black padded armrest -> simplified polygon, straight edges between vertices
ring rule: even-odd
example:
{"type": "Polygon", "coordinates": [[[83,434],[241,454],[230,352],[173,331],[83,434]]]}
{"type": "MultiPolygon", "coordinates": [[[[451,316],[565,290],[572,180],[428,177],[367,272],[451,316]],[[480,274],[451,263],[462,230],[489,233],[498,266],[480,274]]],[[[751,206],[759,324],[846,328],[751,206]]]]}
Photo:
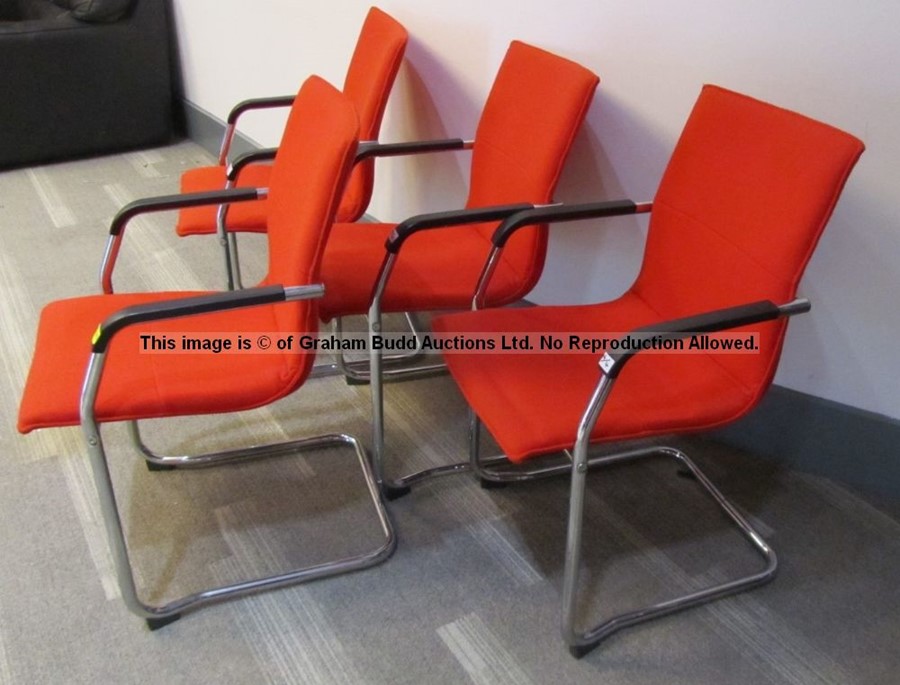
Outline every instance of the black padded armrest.
{"type": "Polygon", "coordinates": [[[278,149],[274,147],[250,151],[239,156],[235,160],[227,169],[226,175],[227,181],[235,181],[239,175],[240,171],[248,165],[253,163],[270,161],[274,160],[278,149]]]}
{"type": "Polygon", "coordinates": [[[270,286],[196,296],[143,304],[124,308],[111,315],[97,328],[92,341],[92,352],[103,353],[114,335],[123,328],[134,324],[182,316],[186,316],[280,302],[287,300],[285,290],[281,285],[270,286]]]}
{"type": "Polygon", "coordinates": [[[404,156],[445,151],[450,151],[467,149],[471,144],[463,139],[455,138],[451,139],[442,139],[394,143],[362,142],[356,154],[355,162],[357,163],[370,158],[404,156]]]}
{"type": "Polygon", "coordinates": [[[638,328],[626,335],[633,343],[628,345],[629,349],[604,353],[600,361],[600,366],[609,378],[616,378],[629,359],[642,350],[641,341],[680,339],[696,333],[708,333],[727,330],[743,326],[772,320],[784,316],[791,316],[809,311],[811,307],[809,300],[801,298],[780,306],[766,300],[760,301],[653,324],[638,328]]]}
{"type": "Polygon", "coordinates": [[[263,196],[263,191],[255,188],[237,188],[226,190],[160,196],[135,200],[124,207],[115,215],[110,228],[110,235],[119,235],[124,227],[131,219],[140,214],[159,211],[165,211],[214,204],[226,204],[236,202],[255,200],[263,196]]]}
{"type": "MultiPolygon", "coordinates": [[[[401,156],[433,152],[464,149],[467,143],[461,139],[446,139],[414,142],[382,144],[374,141],[360,143],[353,163],[357,163],[371,158],[401,156]]],[[[234,181],[242,169],[249,164],[258,162],[274,160],[278,149],[274,147],[251,151],[238,156],[228,169],[226,178],[230,181],[234,181]]]]}
{"type": "Polygon", "coordinates": [[[407,219],[398,225],[387,239],[385,246],[388,253],[397,254],[405,240],[415,233],[424,230],[501,220],[514,214],[533,207],[533,205],[525,203],[520,204],[500,205],[488,207],[446,211],[419,215],[407,219]]]}
{"type": "Polygon", "coordinates": [[[226,122],[230,125],[235,125],[239,117],[246,111],[260,109],[267,109],[292,106],[296,96],[294,95],[288,95],[284,96],[278,96],[247,99],[242,101],[235,105],[229,113],[226,122]]]}
{"type": "Polygon", "coordinates": [[[622,200],[586,203],[580,204],[556,204],[533,208],[517,214],[508,218],[497,228],[492,237],[492,241],[495,247],[502,248],[516,230],[526,226],[545,223],[573,221],[584,219],[617,216],[649,211],[650,207],[649,203],[638,204],[628,199],[622,200]]]}

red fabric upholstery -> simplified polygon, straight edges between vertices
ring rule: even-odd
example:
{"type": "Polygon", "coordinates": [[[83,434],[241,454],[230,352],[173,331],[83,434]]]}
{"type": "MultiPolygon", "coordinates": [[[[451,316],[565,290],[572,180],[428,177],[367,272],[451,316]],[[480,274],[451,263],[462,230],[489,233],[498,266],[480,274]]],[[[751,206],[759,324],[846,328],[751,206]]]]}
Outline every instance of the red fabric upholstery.
{"type": "MultiPolygon", "coordinates": [[[[449,309],[467,306],[470,302],[483,265],[490,249],[490,244],[476,227],[434,229],[412,237],[404,245],[389,282],[382,304],[383,311],[407,311],[449,309]]],[[[384,244],[396,224],[351,223],[333,225],[322,266],[322,280],[327,284],[325,297],[319,306],[323,320],[345,315],[365,313],[369,307],[374,284],[385,253],[384,244]]],[[[511,302],[519,298],[523,287],[523,279],[520,272],[503,261],[496,271],[489,291],[493,301],[511,302]]]]}
{"type": "MultiPolygon", "coordinates": [[[[346,75],[343,90],[356,107],[360,122],[360,140],[369,141],[378,139],[384,111],[408,41],[407,30],[389,15],[373,6],[368,13],[346,75]]],[[[345,190],[337,217],[338,221],[354,221],[362,216],[370,202],[374,181],[374,160],[370,160],[355,167],[345,190]]]]}
{"type": "MultiPolygon", "coordinates": [[[[95,415],[99,422],[228,411],[257,407],[290,393],[304,381],[313,360],[310,354],[153,354],[141,351],[138,336],[142,333],[161,335],[174,332],[225,333],[279,332],[294,333],[317,330],[318,312],[315,301],[302,301],[223,312],[132,326],[114,337],[109,348],[95,415]]],[[[268,240],[270,257],[266,284],[301,285],[316,282],[323,248],[357,147],[358,123],[353,106],[339,92],[318,77],[311,77],[301,89],[271,175],[268,240]],[[295,192],[296,183],[305,189],[303,193],[295,192]]],[[[32,364],[20,408],[18,427],[23,432],[42,427],[78,424],[79,398],[94,331],[111,313],[134,304],[190,296],[198,293],[169,292],[165,293],[98,295],[54,302],[43,309],[32,364]]]]}
{"type": "MultiPolygon", "coordinates": [[[[516,41],[512,42],[497,75],[476,130],[467,208],[519,202],[545,203],[550,201],[572,142],[578,132],[599,81],[594,73],[575,63],[535,47],[516,41]]],[[[400,252],[382,307],[383,311],[396,311],[468,307],[490,245],[489,239],[496,223],[472,227],[431,230],[412,237],[400,252]]],[[[384,257],[383,240],[393,227],[337,224],[333,230],[323,263],[323,279],[328,287],[321,309],[323,318],[360,313],[367,311],[376,273],[384,257]]],[[[536,227],[521,231],[509,243],[487,298],[490,303],[507,303],[523,297],[534,285],[541,274],[546,250],[546,227],[536,227]]]]}
{"type": "MultiPolygon", "coordinates": [[[[472,312],[438,318],[433,327],[442,332],[523,331],[620,333],[651,323],[763,299],[780,303],[795,298],[798,282],[854,164],[865,147],[856,138],[808,118],[717,87],[707,86],[702,92],[675,149],[655,199],[643,265],[634,286],[616,301],[597,305],[472,312]]],[[[713,428],[732,421],[754,408],[771,382],[780,354],[786,324],[782,322],[748,327],[761,332],[761,353],[748,355],[704,355],[638,354],[623,371],[592,434],[592,440],[607,441],[713,428]]],[[[451,372],[472,407],[483,420],[509,458],[516,461],[574,446],[578,423],[599,377],[596,355],[451,354],[446,358],[451,372]]]]}
{"type": "MultiPolygon", "coordinates": [[[[141,354],[139,334],[173,337],[175,333],[246,332],[283,330],[278,319],[291,318],[297,321],[297,330],[316,330],[315,307],[306,302],[249,308],[238,312],[203,315],[134,326],[119,333],[111,344],[95,413],[101,421],[108,421],[225,412],[261,406],[292,392],[306,377],[313,357],[295,353],[247,354],[141,354]]],[[[79,397],[91,348],[90,342],[97,325],[113,313],[127,306],[204,293],[171,292],[91,296],[58,301],[47,305],[41,313],[34,358],[20,407],[18,429],[24,433],[39,428],[79,424],[79,397]]]]}
{"type": "MultiPolygon", "coordinates": [[[[389,15],[373,6],[369,11],[360,33],[345,79],[344,92],[356,106],[360,122],[360,140],[377,140],[387,101],[409,38],[406,29],[389,15]]],[[[336,219],[342,222],[353,222],[363,215],[370,201],[374,180],[374,159],[355,166],[343,195],[336,219]]],[[[227,223],[230,230],[244,232],[264,232],[266,228],[267,199],[233,206],[228,210],[227,223]]],[[[216,207],[200,207],[180,211],[176,227],[177,233],[182,236],[216,233],[216,207]]],[[[222,189],[225,185],[225,169],[221,165],[191,169],[182,175],[180,192],[185,193],[222,189]]],[[[241,172],[237,187],[267,187],[270,166],[265,164],[249,165],[241,172]]]]}
{"type": "MultiPolygon", "coordinates": [[[[266,229],[267,200],[260,200],[235,204],[228,209],[226,225],[233,231],[263,233],[266,229]]],[[[182,237],[192,235],[208,235],[216,232],[217,220],[217,206],[203,206],[184,209],[179,212],[175,231],[182,237]]],[[[214,166],[198,167],[184,172],[181,177],[180,192],[185,194],[226,188],[226,173],[225,166],[214,166]]],[[[268,188],[271,170],[271,164],[251,164],[241,171],[237,187],[268,188]]]]}

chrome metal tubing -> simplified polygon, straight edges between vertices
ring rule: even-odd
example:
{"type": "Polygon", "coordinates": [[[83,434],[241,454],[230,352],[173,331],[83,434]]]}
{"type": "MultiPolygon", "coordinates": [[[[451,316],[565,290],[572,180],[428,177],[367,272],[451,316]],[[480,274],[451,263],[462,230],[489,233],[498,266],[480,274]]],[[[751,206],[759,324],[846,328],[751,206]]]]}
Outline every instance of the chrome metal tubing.
{"type": "MultiPolygon", "coordinates": [[[[310,372],[309,378],[320,378],[338,376],[343,376],[353,383],[362,385],[370,383],[369,363],[363,359],[358,361],[330,362],[316,364],[310,372]]],[[[382,371],[383,381],[404,381],[436,376],[446,372],[446,364],[440,363],[429,365],[422,365],[411,368],[384,368],[404,363],[405,359],[388,357],[383,359],[383,367],[382,371]]]]}
{"type": "Polygon", "coordinates": [[[470,471],[469,463],[461,462],[452,464],[439,466],[421,470],[407,475],[399,479],[390,480],[386,482],[388,486],[400,490],[404,490],[420,482],[436,477],[455,474],[470,471]]]}
{"type": "Polygon", "coordinates": [[[574,656],[581,657],[618,630],[763,584],[773,578],[777,569],[777,556],[762,537],[683,452],[671,447],[651,447],[602,457],[604,463],[617,463],[649,456],[665,456],[673,458],[689,469],[699,485],[703,487],[766,562],[764,569],[748,575],[612,617],[580,633],[575,626],[575,610],[577,599],[577,579],[580,563],[585,483],[588,466],[587,452],[591,433],[613,384],[612,380],[604,375],[596,387],[579,425],[571,470],[570,505],[565,559],[561,630],[563,638],[574,656]]]}
{"type": "MultiPolygon", "coordinates": [[[[383,387],[384,383],[383,358],[380,350],[376,350],[374,343],[375,336],[382,332],[381,302],[397,256],[396,253],[387,252],[374,287],[368,315],[370,387],[372,400],[372,424],[373,432],[372,441],[373,467],[379,486],[392,497],[400,494],[395,484],[385,481],[384,454],[384,400],[383,387]]],[[[398,372],[409,372],[409,378],[417,369],[402,369],[398,372]]],[[[445,467],[438,467],[439,471],[446,471],[445,467]]]]}
{"type": "MultiPolygon", "coordinates": [[[[701,470],[679,449],[667,447],[655,447],[628,455],[628,460],[645,456],[667,456],[675,459],[685,466],[765,561],[765,567],[756,572],[642,608],[623,613],[608,619],[581,633],[575,631],[573,614],[564,612],[562,633],[575,657],[581,657],[618,630],[759,586],[773,579],[777,571],[777,557],[774,551],[744,517],[709,480],[701,470]]],[[[580,528],[575,540],[567,544],[566,569],[566,580],[577,574],[576,556],[569,545],[580,545],[580,528]]],[[[569,592],[575,595],[574,580],[569,592]]]]}
{"type": "MultiPolygon", "coordinates": [[[[233,241],[226,228],[227,215],[229,207],[229,204],[221,204],[217,207],[216,218],[216,229],[217,239],[223,251],[226,274],[226,289],[231,290],[240,289],[236,284],[235,271],[236,258],[233,254],[232,249],[236,249],[236,241],[233,241]]],[[[234,187],[234,182],[230,180],[226,180],[225,189],[227,190],[234,187]]]]}
{"type": "MultiPolygon", "coordinates": [[[[423,326],[414,312],[405,312],[404,316],[409,330],[416,338],[416,346],[413,351],[381,356],[384,380],[409,380],[432,376],[443,372],[446,368],[446,364],[440,363],[420,366],[413,368],[396,369],[384,368],[389,366],[410,364],[423,356],[423,326]]],[[[342,353],[337,365],[348,381],[362,384],[370,382],[369,363],[362,360],[350,361],[342,353]]],[[[336,333],[341,336],[343,331],[336,326],[336,333]]]]}
{"type": "MultiPolygon", "coordinates": [[[[499,455],[486,458],[479,458],[480,422],[470,407],[469,412],[469,450],[470,460],[466,462],[461,462],[433,467],[417,471],[387,482],[388,486],[399,491],[405,491],[413,486],[431,478],[468,472],[473,472],[477,475],[484,473],[484,466],[491,464],[511,464],[505,456],[499,455]]],[[[487,480],[497,480],[492,477],[487,480]]]]}
{"type": "Polygon", "coordinates": [[[502,248],[496,246],[492,248],[488,258],[484,265],[477,284],[475,293],[472,300],[471,309],[475,311],[483,308],[485,300],[487,288],[499,262],[502,248]]]}
{"type": "MultiPolygon", "coordinates": [[[[409,369],[395,369],[383,367],[412,363],[422,356],[422,340],[423,328],[416,314],[407,312],[405,317],[411,333],[418,339],[416,349],[410,352],[382,356],[383,376],[385,380],[407,380],[432,376],[445,371],[447,366],[443,363],[421,366],[409,369]]],[[[330,377],[343,374],[348,381],[363,384],[370,383],[369,360],[350,360],[342,353],[336,356],[336,361],[316,364],[310,372],[310,378],[330,377]]],[[[338,338],[343,338],[343,317],[336,317],[332,323],[334,333],[338,338]]]]}
{"type": "MultiPolygon", "coordinates": [[[[137,588],[99,429],[93,411],[103,367],[104,355],[96,352],[91,358],[81,396],[81,420],[105,526],[115,564],[119,587],[126,605],[135,614],[159,625],[178,616],[183,612],[217,601],[362,569],[384,561],[392,554],[396,546],[396,537],[378,485],[364,449],[356,438],[343,434],[330,434],[292,441],[278,445],[267,445],[191,457],[182,457],[182,466],[201,466],[244,458],[258,458],[339,445],[348,445],[352,447],[363,474],[384,539],[370,551],[354,556],[204,590],[174,600],[164,605],[150,605],[140,599],[137,588]]],[[[131,422],[133,433],[145,455],[152,454],[141,442],[136,423],[131,422]]]]}
{"type": "Polygon", "coordinates": [[[382,357],[380,350],[376,350],[374,344],[375,336],[381,333],[382,326],[381,311],[381,301],[389,278],[396,260],[396,253],[386,253],[374,288],[368,315],[370,378],[370,387],[372,402],[372,410],[373,432],[372,441],[373,467],[379,487],[383,487],[384,479],[384,418],[383,414],[384,406],[382,376],[382,357]]]}
{"type": "MultiPolygon", "coordinates": [[[[408,474],[400,478],[386,481],[388,485],[399,489],[407,488],[432,478],[460,473],[471,472],[472,468],[470,462],[458,462],[451,464],[432,467],[408,474]]],[[[500,463],[510,464],[505,456],[501,455],[489,457],[481,459],[481,464],[500,463]]]]}
{"type": "Polygon", "coordinates": [[[326,286],[321,283],[313,283],[304,285],[284,286],[285,301],[291,301],[322,298],[325,294],[326,290],[326,286]]]}
{"type": "Polygon", "coordinates": [[[101,263],[100,272],[100,281],[101,291],[105,294],[113,294],[112,276],[121,245],[123,235],[123,231],[118,233],[109,235],[101,263]]]}
{"type": "Polygon", "coordinates": [[[144,604],[139,600],[127,550],[124,534],[99,430],[94,413],[94,405],[105,360],[105,353],[94,353],[90,358],[81,394],[80,405],[81,426],[87,445],[89,459],[109,544],[115,567],[119,587],[124,601],[131,611],[147,618],[157,616],[147,611],[144,604]]]}
{"type": "Polygon", "coordinates": [[[222,166],[226,165],[228,161],[228,155],[232,141],[236,131],[236,125],[232,123],[228,123],[226,126],[220,148],[218,159],[218,164],[222,166]]]}
{"type": "Polygon", "coordinates": [[[292,441],[240,448],[194,455],[163,455],[156,452],[146,445],[141,435],[138,421],[127,421],[129,435],[135,448],[139,451],[148,463],[164,468],[200,468],[238,461],[245,461],[289,454],[303,448],[308,439],[301,439],[292,441]]]}
{"type": "Polygon", "coordinates": [[[390,482],[395,488],[408,487],[431,477],[469,471],[486,480],[498,482],[514,482],[569,473],[571,478],[570,502],[565,559],[561,621],[563,638],[574,656],[581,657],[618,630],[763,584],[773,578],[777,569],[777,558],[773,550],[743,516],[684,453],[673,447],[652,446],[588,457],[590,435],[615,381],[603,375],[595,389],[580,422],[574,452],[566,452],[572,462],[542,467],[521,469],[502,456],[480,458],[480,421],[470,408],[469,447],[470,461],[428,469],[390,482]],[[576,630],[577,580],[580,563],[586,476],[591,468],[659,456],[673,458],[690,471],[696,481],[711,497],[765,561],[765,568],[754,573],[645,607],[614,616],[582,632],[576,630]],[[488,469],[489,464],[500,468],[488,469]]]}
{"type": "MultiPolygon", "coordinates": [[[[431,377],[445,373],[447,368],[444,362],[426,365],[421,365],[409,368],[383,368],[397,364],[408,363],[408,360],[403,358],[404,354],[383,358],[382,381],[405,381],[431,377]]],[[[344,362],[342,373],[351,381],[361,384],[371,383],[371,375],[364,362],[344,362]]]]}
{"type": "MultiPolygon", "coordinates": [[[[408,488],[434,477],[470,472],[482,480],[497,483],[514,483],[567,474],[572,470],[569,463],[535,466],[524,466],[510,462],[504,454],[485,457],[480,456],[480,421],[471,409],[469,409],[469,460],[425,469],[386,481],[388,485],[399,489],[408,488]]],[[[588,467],[601,466],[609,463],[612,458],[608,455],[594,457],[588,460],[588,467]]]]}
{"type": "MultiPolygon", "coordinates": [[[[480,433],[481,423],[474,411],[469,407],[469,430],[468,434],[469,452],[468,470],[484,481],[499,483],[513,483],[560,475],[570,472],[570,463],[565,463],[552,465],[534,466],[523,466],[512,463],[503,455],[484,458],[480,456],[480,433]],[[497,464],[502,468],[496,469],[490,469],[486,467],[497,464]]],[[[589,461],[589,465],[605,463],[606,457],[597,457],[593,460],[589,461]]]]}
{"type": "Polygon", "coordinates": [[[230,260],[230,268],[235,289],[241,290],[243,287],[238,248],[237,232],[228,232],[228,256],[230,260]]]}

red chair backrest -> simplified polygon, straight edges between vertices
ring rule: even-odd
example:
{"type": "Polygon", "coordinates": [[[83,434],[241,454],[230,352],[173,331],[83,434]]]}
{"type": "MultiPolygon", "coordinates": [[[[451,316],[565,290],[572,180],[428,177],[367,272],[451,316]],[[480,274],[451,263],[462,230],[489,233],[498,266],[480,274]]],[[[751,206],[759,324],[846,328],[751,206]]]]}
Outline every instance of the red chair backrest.
{"type": "MultiPolygon", "coordinates": [[[[795,297],[799,281],[849,175],[865,145],[849,134],[801,115],[715,86],[705,86],[677,143],[654,200],[643,266],[632,290],[665,320],[766,298],[780,304],[795,297]]],[[[764,389],[774,374],[785,330],[785,321],[752,328],[763,332],[760,355],[720,355],[716,360],[749,388],[764,389]]]]}
{"type": "MultiPolygon", "coordinates": [[[[377,140],[386,104],[404,54],[408,39],[408,34],[405,28],[393,18],[376,7],[371,7],[360,33],[345,79],[343,91],[356,107],[360,124],[360,140],[377,140]]],[[[374,183],[374,159],[355,166],[347,185],[337,215],[337,220],[343,222],[355,221],[363,215],[370,201],[374,183]]]]}
{"type": "MultiPolygon", "coordinates": [[[[358,144],[359,125],[355,109],[349,99],[321,78],[312,75],[302,86],[292,109],[271,173],[268,199],[269,205],[267,238],[269,266],[263,284],[300,285],[318,282],[321,258],[340,198],[346,182],[358,144]]],[[[316,331],[318,318],[315,301],[300,301],[293,307],[283,306],[278,309],[284,318],[279,320],[279,329],[286,331],[316,331]]]]}
{"type": "MultiPolygon", "coordinates": [[[[599,79],[594,73],[578,64],[522,42],[514,41],[510,46],[493,84],[477,128],[472,156],[470,190],[466,207],[474,207],[519,202],[546,203],[551,201],[565,160],[594,95],[599,79]]],[[[518,272],[523,280],[520,296],[526,294],[537,280],[543,267],[547,239],[546,227],[541,226],[519,231],[508,244],[504,253],[504,261],[518,272]]],[[[480,228],[488,239],[495,225],[480,228]]]]}

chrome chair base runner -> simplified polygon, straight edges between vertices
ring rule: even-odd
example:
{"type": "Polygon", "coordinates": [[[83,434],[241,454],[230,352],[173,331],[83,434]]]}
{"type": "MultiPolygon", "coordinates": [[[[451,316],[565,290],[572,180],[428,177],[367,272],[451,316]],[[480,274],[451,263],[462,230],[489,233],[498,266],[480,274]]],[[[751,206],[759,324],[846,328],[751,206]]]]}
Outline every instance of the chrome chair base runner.
{"type": "Polygon", "coordinates": [[[730,503],[697,466],[681,451],[673,447],[653,446],[581,459],[566,452],[569,462],[540,466],[521,467],[510,462],[503,456],[480,458],[480,421],[470,411],[469,461],[423,470],[397,479],[384,481],[385,496],[390,500],[407,494],[413,486],[434,477],[470,471],[480,478],[483,487],[493,487],[569,473],[571,477],[570,508],[564,574],[562,622],[562,634],[571,654],[578,659],[586,655],[605,639],[621,629],[758,586],[773,579],[777,570],[777,557],[773,550],[734,505],[730,503]],[[678,473],[697,482],[764,560],[765,567],[753,573],[645,607],[614,616],[580,633],[575,625],[576,588],[580,559],[584,494],[587,472],[592,468],[637,460],[645,457],[665,457],[675,459],[682,467],[678,473]]]}
{"type": "Polygon", "coordinates": [[[356,437],[344,434],[329,434],[274,444],[263,445],[194,456],[164,456],[154,453],[142,442],[136,422],[129,422],[131,436],[148,463],[164,469],[202,467],[253,459],[298,453],[321,448],[341,446],[352,448],[363,474],[367,488],[383,537],[372,550],[357,555],[200,591],[157,606],[144,603],[138,594],[105,454],[97,424],[85,427],[91,464],[108,538],[116,569],[119,586],[125,603],[132,612],[145,619],[149,628],[155,630],[179,618],[182,613],[210,603],[261,591],[278,588],[362,569],[378,564],[391,556],[396,546],[396,536],[365,450],[356,437]]]}
{"type": "Polygon", "coordinates": [[[582,530],[583,496],[587,469],[579,469],[573,459],[569,530],[566,554],[562,632],[572,655],[578,659],[588,653],[605,639],[621,629],[756,587],[772,580],[777,572],[777,557],[772,549],[733,504],[727,500],[698,467],[681,451],[675,448],[654,446],[595,458],[589,461],[590,466],[608,465],[650,457],[665,457],[675,459],[683,468],[678,475],[689,475],[709,495],[765,562],[764,569],[721,583],[651,605],[614,616],[580,633],[576,631],[573,610],[577,593],[576,581],[578,573],[582,530]]]}
{"type": "MultiPolygon", "coordinates": [[[[446,366],[443,362],[410,366],[423,357],[422,338],[426,329],[419,316],[413,312],[406,312],[404,316],[409,332],[417,338],[417,347],[409,352],[382,355],[382,362],[386,367],[383,372],[383,380],[391,382],[395,381],[399,382],[436,376],[446,373],[446,366]]],[[[351,360],[341,351],[334,362],[317,363],[310,372],[310,378],[320,378],[342,375],[348,385],[363,385],[371,383],[370,363],[369,359],[351,360]]],[[[343,319],[339,317],[333,321],[333,333],[339,338],[344,338],[343,319]]]]}

